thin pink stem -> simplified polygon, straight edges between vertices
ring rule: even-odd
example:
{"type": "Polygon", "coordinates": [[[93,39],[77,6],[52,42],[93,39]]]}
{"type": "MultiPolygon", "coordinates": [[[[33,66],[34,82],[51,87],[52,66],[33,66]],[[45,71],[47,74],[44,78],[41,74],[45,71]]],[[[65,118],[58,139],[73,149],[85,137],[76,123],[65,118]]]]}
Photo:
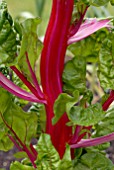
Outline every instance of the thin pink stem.
{"type": "Polygon", "coordinates": [[[39,98],[44,99],[44,95],[41,90],[38,83],[36,76],[33,70],[32,69],[28,56],[28,53],[27,52],[25,53],[27,62],[30,72],[33,83],[37,91],[37,93],[39,97],[39,98]]]}
{"type": "Polygon", "coordinates": [[[46,105],[46,100],[40,100],[34,96],[35,95],[28,93],[30,92],[27,92],[14,84],[13,82],[8,79],[1,73],[0,74],[0,85],[5,89],[11,93],[17,96],[18,97],[19,97],[28,101],[41,103],[45,103],[46,105]]]}
{"type": "Polygon", "coordinates": [[[108,142],[112,141],[113,139],[114,141],[114,131],[113,133],[100,137],[89,139],[82,139],[81,141],[76,144],[71,144],[70,147],[73,148],[87,147],[94,146],[108,142]]]}
{"type": "Polygon", "coordinates": [[[15,66],[12,66],[10,67],[22,81],[30,90],[37,98],[40,98],[37,91],[34,87],[26,78],[15,66]]]}
{"type": "Polygon", "coordinates": [[[72,143],[76,143],[78,140],[79,134],[82,128],[81,126],[76,126],[76,129],[74,134],[72,138],[69,143],[72,144],[72,143]]]}
{"type": "Polygon", "coordinates": [[[30,144],[30,148],[35,157],[36,160],[38,155],[38,154],[36,150],[35,149],[32,144],[30,144]]]}
{"type": "Polygon", "coordinates": [[[73,35],[77,33],[81,25],[83,20],[88,8],[88,6],[87,6],[84,11],[84,12],[80,14],[80,18],[77,22],[77,18],[76,20],[71,26],[69,30],[69,38],[73,36],[73,35]]]}

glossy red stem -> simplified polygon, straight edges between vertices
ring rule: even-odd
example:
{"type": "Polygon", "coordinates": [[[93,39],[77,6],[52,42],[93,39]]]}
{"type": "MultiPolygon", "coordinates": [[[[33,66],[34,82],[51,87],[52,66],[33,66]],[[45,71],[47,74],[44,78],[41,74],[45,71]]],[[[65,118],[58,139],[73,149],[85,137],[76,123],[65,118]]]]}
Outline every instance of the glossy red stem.
{"type": "Polygon", "coordinates": [[[48,27],[46,33],[44,42],[44,46],[41,57],[41,66],[40,64],[41,72],[41,81],[43,89],[43,91],[47,99],[48,103],[46,106],[47,118],[46,132],[51,135],[52,142],[55,147],[59,153],[61,158],[62,157],[65,151],[65,146],[71,136],[71,127],[67,127],[66,124],[68,121],[67,115],[65,113],[57,124],[53,126],[52,123],[52,119],[54,115],[53,110],[53,105],[55,101],[58,96],[62,91],[62,74],[64,66],[64,60],[67,46],[68,34],[70,26],[70,23],[72,15],[74,1],[72,0],[53,0],[52,10],[48,27]]]}

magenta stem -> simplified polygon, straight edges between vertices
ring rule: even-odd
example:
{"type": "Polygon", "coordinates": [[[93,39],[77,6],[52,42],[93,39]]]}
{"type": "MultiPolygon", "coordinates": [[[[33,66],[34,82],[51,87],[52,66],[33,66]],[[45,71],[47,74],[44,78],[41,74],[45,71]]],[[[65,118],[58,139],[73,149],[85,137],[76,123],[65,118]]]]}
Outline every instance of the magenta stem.
{"type": "Polygon", "coordinates": [[[72,148],[74,148],[87,147],[94,146],[108,142],[112,141],[113,139],[114,141],[114,131],[113,133],[100,137],[89,139],[83,139],[79,142],[77,144],[73,144],[69,146],[72,148]]]}
{"type": "Polygon", "coordinates": [[[51,135],[52,142],[55,147],[59,153],[61,158],[62,158],[63,155],[65,151],[65,146],[72,134],[71,127],[67,127],[66,124],[68,122],[68,118],[66,114],[63,115],[61,119],[57,124],[53,126],[52,123],[52,119],[54,115],[53,110],[53,105],[55,101],[58,96],[62,91],[62,76],[64,65],[64,60],[67,47],[67,43],[70,24],[72,15],[74,0],[53,0],[52,10],[50,19],[48,27],[46,33],[44,41],[44,46],[42,51],[40,67],[41,77],[41,82],[43,90],[44,93],[47,98],[48,103],[46,106],[47,119],[46,123],[46,132],[51,135]]]}
{"type": "Polygon", "coordinates": [[[32,69],[28,56],[28,53],[27,52],[25,53],[27,62],[30,72],[33,83],[37,91],[38,97],[42,99],[44,99],[44,95],[41,90],[38,83],[36,76],[33,70],[32,69]]]}
{"type": "Polygon", "coordinates": [[[80,18],[77,22],[77,18],[76,20],[71,26],[69,30],[69,38],[73,36],[73,35],[77,33],[81,25],[83,20],[88,8],[88,6],[87,6],[84,11],[84,12],[80,14],[80,18]]]}
{"type": "Polygon", "coordinates": [[[114,90],[112,90],[109,97],[108,98],[104,103],[102,106],[103,110],[105,111],[109,108],[110,104],[114,101],[114,90]]]}

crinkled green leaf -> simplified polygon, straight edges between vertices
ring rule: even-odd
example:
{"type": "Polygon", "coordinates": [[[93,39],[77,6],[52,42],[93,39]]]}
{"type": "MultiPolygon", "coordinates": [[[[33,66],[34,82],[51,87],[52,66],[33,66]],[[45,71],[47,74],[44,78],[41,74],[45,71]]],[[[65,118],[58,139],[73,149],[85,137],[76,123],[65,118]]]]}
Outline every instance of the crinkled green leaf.
{"type": "Polygon", "coordinates": [[[102,42],[102,46],[99,54],[99,67],[98,74],[101,86],[105,89],[114,89],[114,64],[113,66],[114,58],[113,50],[114,48],[114,34],[109,34],[111,35],[102,42]]]}
{"type": "Polygon", "coordinates": [[[95,130],[93,136],[93,137],[97,137],[106,135],[110,133],[114,132],[114,108],[112,108],[107,111],[105,116],[104,119],[97,124],[95,126],[95,130]]]}
{"type": "Polygon", "coordinates": [[[18,57],[18,64],[21,70],[30,81],[31,79],[30,71],[29,71],[26,59],[25,52],[28,52],[28,57],[33,70],[34,70],[35,66],[35,63],[38,58],[42,48],[42,44],[38,38],[37,32],[37,28],[40,23],[40,19],[38,18],[34,18],[36,19],[29,19],[25,20],[22,24],[22,34],[23,34],[22,38],[22,42],[19,56],[18,57]]]}
{"type": "Polygon", "coordinates": [[[95,33],[84,39],[69,46],[68,48],[69,52],[70,50],[74,56],[79,57],[79,55],[81,59],[83,57],[85,58],[87,62],[97,62],[98,60],[99,51],[101,47],[102,43],[106,37],[107,37],[109,33],[107,29],[106,28],[102,28],[104,29],[101,29],[95,33]]]}
{"type": "Polygon", "coordinates": [[[10,168],[10,170],[34,170],[34,168],[26,165],[22,165],[20,162],[14,161],[16,162],[12,162],[10,168]]]}
{"type": "Polygon", "coordinates": [[[65,153],[62,160],[61,161],[59,165],[57,170],[73,170],[72,162],[71,158],[71,154],[70,147],[67,145],[65,153]]]}
{"type": "Polygon", "coordinates": [[[17,45],[16,40],[16,32],[14,31],[12,18],[11,17],[9,13],[8,12],[7,5],[5,1],[0,1],[0,64],[3,63],[8,63],[6,64],[10,63],[9,64],[13,63],[15,58],[16,58],[17,45]]]}
{"type": "Polygon", "coordinates": [[[37,144],[36,148],[38,152],[38,158],[36,162],[38,169],[38,170],[42,169],[40,170],[53,170],[57,169],[59,164],[60,160],[58,152],[57,152],[52,144],[51,140],[49,135],[45,134],[42,134],[38,142],[38,146],[37,144]]]}
{"type": "MultiPolygon", "coordinates": [[[[26,145],[29,145],[31,141],[31,138],[35,136],[37,128],[37,114],[33,112],[28,113],[23,111],[20,107],[13,103],[11,99],[11,95],[7,92],[1,89],[0,88],[0,92],[2,96],[2,100],[0,102],[0,112],[2,115],[4,119],[11,128],[12,128],[23,143],[26,143],[26,145]]],[[[1,142],[6,140],[7,139],[7,135],[5,138],[5,135],[9,133],[13,135],[11,132],[11,130],[7,128],[6,127],[5,122],[4,125],[1,116],[0,119],[0,129],[1,133],[3,130],[4,140],[1,136],[1,142]]]]}
{"type": "Polygon", "coordinates": [[[76,91],[73,93],[74,97],[71,96],[65,93],[61,93],[56,100],[54,104],[54,113],[55,115],[53,119],[52,120],[53,124],[57,123],[57,122],[65,112],[69,109],[78,101],[79,97],[79,93],[80,92],[76,91]]]}
{"type": "Polygon", "coordinates": [[[86,77],[85,79],[86,71],[86,64],[85,59],[76,57],[66,63],[65,68],[64,66],[63,79],[63,83],[64,83],[63,87],[63,91],[65,92],[72,93],[76,90],[80,90],[78,91],[83,92],[85,90],[86,86],[86,77]]]}
{"type": "Polygon", "coordinates": [[[110,160],[100,153],[94,152],[89,152],[91,153],[87,153],[83,155],[79,161],[75,165],[74,169],[77,170],[114,170],[114,166],[112,162],[110,161],[112,160],[110,160]]]}
{"type": "Polygon", "coordinates": [[[68,113],[67,113],[70,120],[74,125],[78,125],[87,126],[93,125],[97,123],[103,119],[104,118],[104,114],[105,114],[102,109],[102,107],[99,103],[95,103],[97,104],[92,105],[87,108],[85,108],[78,106],[73,106],[68,113]]]}

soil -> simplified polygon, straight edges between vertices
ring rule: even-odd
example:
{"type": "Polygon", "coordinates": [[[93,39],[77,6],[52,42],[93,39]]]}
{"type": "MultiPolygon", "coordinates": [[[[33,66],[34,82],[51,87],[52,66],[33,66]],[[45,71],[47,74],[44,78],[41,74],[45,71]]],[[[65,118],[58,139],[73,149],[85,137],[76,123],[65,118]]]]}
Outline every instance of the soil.
{"type": "Polygon", "coordinates": [[[12,155],[17,152],[17,149],[14,147],[13,149],[7,152],[0,151],[0,169],[3,168],[3,170],[9,170],[10,168],[11,161],[12,162],[16,160],[16,158],[12,155]]]}

